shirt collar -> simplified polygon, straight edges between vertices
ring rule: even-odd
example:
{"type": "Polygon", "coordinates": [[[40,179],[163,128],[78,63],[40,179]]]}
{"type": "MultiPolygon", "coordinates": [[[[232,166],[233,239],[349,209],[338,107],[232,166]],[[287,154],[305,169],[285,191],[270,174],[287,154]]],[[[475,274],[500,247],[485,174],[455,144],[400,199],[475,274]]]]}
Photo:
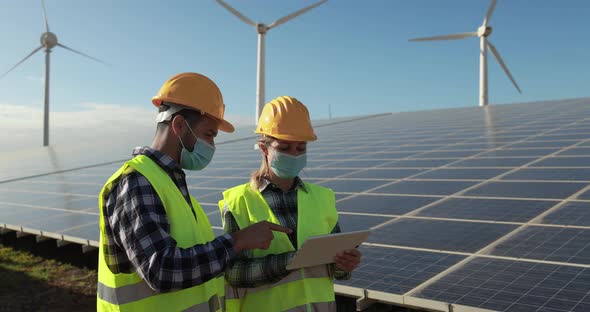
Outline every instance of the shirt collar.
{"type": "MultiPolygon", "coordinates": [[[[266,178],[262,178],[259,188],[258,187],[259,192],[262,192],[269,187],[276,188],[278,188],[278,186],[270,181],[270,180],[266,178]]],[[[297,177],[295,177],[294,186],[290,189],[292,190],[296,189],[300,189],[304,191],[305,192],[307,192],[307,189],[304,182],[303,182],[301,178],[297,177]]]]}
{"type": "Polygon", "coordinates": [[[133,149],[132,156],[134,157],[139,155],[143,155],[147,156],[154,161],[167,172],[175,172],[180,173],[184,176],[184,172],[182,169],[174,159],[167,154],[160,151],[152,148],[148,146],[140,146],[133,149]]]}

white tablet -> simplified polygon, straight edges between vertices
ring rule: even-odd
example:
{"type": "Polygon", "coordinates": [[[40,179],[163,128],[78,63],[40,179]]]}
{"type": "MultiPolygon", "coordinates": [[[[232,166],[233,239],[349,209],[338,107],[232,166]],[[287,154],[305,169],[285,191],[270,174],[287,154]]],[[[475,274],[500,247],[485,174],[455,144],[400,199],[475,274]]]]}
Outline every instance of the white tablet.
{"type": "Polygon", "coordinates": [[[285,267],[289,270],[299,269],[300,268],[324,264],[333,263],[333,259],[338,253],[349,249],[353,249],[357,247],[365,241],[370,233],[370,229],[363,231],[359,231],[342,233],[325,235],[309,237],[302,245],[290,263],[285,267]]]}

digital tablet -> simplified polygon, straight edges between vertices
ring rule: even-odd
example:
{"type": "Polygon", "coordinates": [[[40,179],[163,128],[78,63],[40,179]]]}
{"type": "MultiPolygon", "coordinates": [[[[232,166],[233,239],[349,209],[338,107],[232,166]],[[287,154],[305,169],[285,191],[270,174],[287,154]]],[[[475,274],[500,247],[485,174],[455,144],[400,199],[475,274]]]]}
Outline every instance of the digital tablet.
{"type": "Polygon", "coordinates": [[[325,235],[309,237],[301,246],[292,260],[286,267],[288,270],[292,270],[312,266],[331,263],[334,262],[333,258],[340,252],[347,250],[356,248],[365,241],[370,233],[370,230],[366,230],[360,231],[342,233],[325,235]]]}

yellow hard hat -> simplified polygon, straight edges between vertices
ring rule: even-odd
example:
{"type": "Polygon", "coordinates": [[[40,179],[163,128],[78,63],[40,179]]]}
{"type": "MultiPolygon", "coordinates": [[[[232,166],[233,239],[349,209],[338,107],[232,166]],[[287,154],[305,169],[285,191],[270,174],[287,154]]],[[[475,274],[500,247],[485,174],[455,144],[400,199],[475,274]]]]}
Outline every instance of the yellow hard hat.
{"type": "Polygon", "coordinates": [[[283,140],[294,141],[314,141],[318,138],[314,133],[311,123],[309,113],[306,107],[299,101],[295,98],[288,96],[280,96],[265,105],[260,116],[255,133],[267,135],[283,140]]]}
{"type": "Polygon", "coordinates": [[[165,82],[160,89],[157,95],[152,98],[152,102],[157,108],[164,102],[169,102],[187,107],[189,109],[197,110],[210,116],[219,121],[219,130],[226,132],[234,132],[234,126],[224,119],[225,106],[223,102],[222,94],[216,84],[206,76],[196,73],[187,72],[178,74],[172,77],[165,82]]]}

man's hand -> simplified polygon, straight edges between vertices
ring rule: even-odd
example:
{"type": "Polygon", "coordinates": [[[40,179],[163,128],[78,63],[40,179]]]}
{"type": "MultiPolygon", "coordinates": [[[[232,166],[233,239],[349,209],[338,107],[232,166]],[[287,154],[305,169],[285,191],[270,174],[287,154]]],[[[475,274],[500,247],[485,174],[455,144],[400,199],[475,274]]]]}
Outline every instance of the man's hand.
{"type": "Polygon", "coordinates": [[[338,253],[334,258],[335,263],[337,268],[347,272],[351,272],[356,269],[360,262],[362,254],[356,249],[351,249],[343,252],[338,253]]]}
{"type": "Polygon", "coordinates": [[[243,250],[260,249],[268,249],[272,240],[274,237],[272,231],[276,231],[290,234],[292,230],[270,222],[265,221],[261,221],[235,233],[231,234],[234,241],[234,248],[237,254],[243,250]]]}

